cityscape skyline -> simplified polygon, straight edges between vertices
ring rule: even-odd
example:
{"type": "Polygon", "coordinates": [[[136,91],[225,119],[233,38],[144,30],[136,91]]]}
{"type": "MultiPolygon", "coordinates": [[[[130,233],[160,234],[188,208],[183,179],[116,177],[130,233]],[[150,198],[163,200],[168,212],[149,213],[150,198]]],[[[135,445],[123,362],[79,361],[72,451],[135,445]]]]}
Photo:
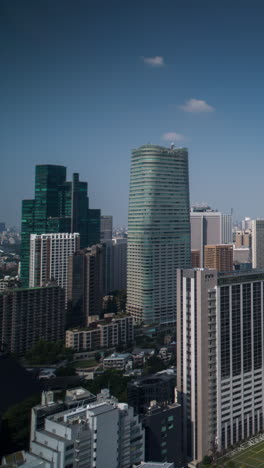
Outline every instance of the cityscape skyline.
{"type": "Polygon", "coordinates": [[[46,2],[45,6],[28,0],[22,3],[3,1],[1,5],[0,33],[1,43],[5,44],[1,56],[5,73],[1,74],[1,139],[5,165],[0,182],[1,194],[6,200],[2,216],[9,225],[20,225],[20,199],[32,197],[31,183],[36,163],[64,164],[70,172],[77,171],[88,181],[92,208],[100,205],[103,215],[113,215],[115,225],[127,225],[127,214],[130,154],[132,149],[148,142],[160,144],[174,140],[175,145],[189,147],[191,202],[204,201],[224,212],[234,209],[234,219],[250,216],[254,218],[264,216],[259,194],[263,165],[262,156],[261,124],[263,116],[263,66],[260,62],[263,6],[255,1],[255,8],[250,8],[245,1],[212,5],[209,1],[168,2],[169,13],[158,1],[141,3],[103,2],[103,7],[79,1],[74,3],[65,0],[62,9],[60,2],[46,2]],[[16,189],[11,197],[7,197],[11,178],[16,189]],[[250,187],[250,195],[245,196],[245,186],[250,187]],[[137,37],[133,32],[137,24],[137,37]]]}

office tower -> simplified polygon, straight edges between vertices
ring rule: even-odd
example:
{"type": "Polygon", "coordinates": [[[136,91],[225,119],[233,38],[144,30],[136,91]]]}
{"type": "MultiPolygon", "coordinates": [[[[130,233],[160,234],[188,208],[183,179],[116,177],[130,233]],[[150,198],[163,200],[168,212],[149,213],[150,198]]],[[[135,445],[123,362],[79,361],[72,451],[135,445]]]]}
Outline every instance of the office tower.
{"type": "Polygon", "coordinates": [[[35,198],[31,200],[22,200],[22,207],[21,250],[21,279],[24,286],[28,286],[29,280],[30,234],[59,233],[74,233],[76,232],[80,234],[80,245],[82,249],[100,241],[100,210],[89,209],[89,201],[87,193],[87,182],[79,182],[79,175],[75,173],[71,182],[66,182],[66,167],[53,165],[36,165],[35,186],[35,198]]]}
{"type": "Polygon", "coordinates": [[[238,248],[244,247],[249,248],[251,248],[252,242],[252,235],[251,230],[240,230],[235,232],[235,247],[238,248]]]}
{"type": "Polygon", "coordinates": [[[41,339],[49,341],[55,341],[62,340],[64,336],[65,298],[63,289],[59,286],[51,284],[45,287],[29,288],[17,288],[0,292],[0,343],[5,345],[10,352],[22,355],[41,339]]]}
{"type": "Polygon", "coordinates": [[[232,214],[223,214],[217,211],[212,210],[209,206],[193,206],[190,214],[191,228],[191,250],[200,250],[200,267],[204,266],[204,245],[227,244],[232,244],[233,240],[232,233],[232,214]]]}
{"type": "Polygon", "coordinates": [[[77,233],[58,233],[54,234],[30,234],[30,260],[29,283],[29,287],[43,286],[47,281],[56,280],[57,284],[65,289],[65,300],[67,305],[67,286],[68,264],[69,256],[74,254],[80,247],[80,235],[77,233]]]}
{"type": "Polygon", "coordinates": [[[179,429],[181,426],[181,406],[176,403],[162,405],[158,405],[155,401],[152,401],[147,411],[142,420],[145,431],[145,461],[162,462],[174,462],[174,467],[183,467],[183,461],[181,445],[182,443],[181,437],[182,435],[179,429]]]}
{"type": "Polygon", "coordinates": [[[106,295],[112,292],[117,290],[126,289],[127,277],[127,239],[123,238],[113,238],[112,240],[103,242],[104,254],[104,294],[106,295]]]}
{"type": "Polygon", "coordinates": [[[255,268],[264,268],[264,220],[262,219],[258,219],[256,220],[252,220],[252,267],[255,268]]]}
{"type": "Polygon", "coordinates": [[[79,403],[68,409],[60,408],[52,399],[49,394],[47,403],[43,402],[32,410],[30,446],[30,453],[26,453],[26,460],[20,465],[25,468],[41,466],[48,468],[74,467],[103,468],[128,468],[144,459],[144,431],[138,417],[133,415],[133,409],[124,403],[118,403],[117,399],[109,396],[109,390],[103,390],[97,397],[97,401],[86,403],[79,398],[86,392],[82,389],[74,389],[79,403]]]}
{"type": "Polygon", "coordinates": [[[101,216],[101,242],[106,241],[110,241],[112,240],[113,226],[113,217],[111,216],[101,216]]]}
{"type": "Polygon", "coordinates": [[[192,268],[199,268],[200,266],[200,250],[192,250],[191,253],[191,264],[192,268]]]}
{"type": "Polygon", "coordinates": [[[183,433],[185,449],[190,460],[201,461],[204,456],[216,451],[221,452],[264,429],[263,413],[264,409],[263,384],[264,372],[263,368],[264,332],[262,324],[264,319],[263,300],[264,272],[255,271],[217,276],[217,272],[213,270],[178,270],[177,339],[177,380],[178,402],[182,404],[183,420],[183,433]]]}
{"type": "Polygon", "coordinates": [[[252,228],[252,221],[250,217],[245,217],[243,221],[242,219],[242,230],[251,230],[252,228]]]}
{"type": "Polygon", "coordinates": [[[204,248],[204,267],[210,269],[214,269],[220,272],[229,272],[233,270],[233,245],[223,244],[218,245],[206,245],[204,248]]]}
{"type": "Polygon", "coordinates": [[[188,153],[186,148],[176,149],[150,145],[144,145],[132,152],[128,224],[128,254],[127,277],[127,310],[134,318],[137,323],[157,323],[166,324],[174,322],[176,318],[176,294],[174,286],[176,281],[176,268],[184,265],[189,266],[191,261],[190,254],[189,180],[188,175],[188,153]]]}
{"type": "Polygon", "coordinates": [[[4,233],[2,232],[6,231],[6,224],[4,222],[0,222],[0,233],[4,233]]]}
{"type": "Polygon", "coordinates": [[[69,257],[68,264],[68,279],[67,294],[68,300],[67,323],[67,327],[85,326],[90,324],[95,319],[99,319],[102,309],[103,287],[103,274],[104,270],[103,247],[99,244],[77,252],[73,255],[69,257]]]}

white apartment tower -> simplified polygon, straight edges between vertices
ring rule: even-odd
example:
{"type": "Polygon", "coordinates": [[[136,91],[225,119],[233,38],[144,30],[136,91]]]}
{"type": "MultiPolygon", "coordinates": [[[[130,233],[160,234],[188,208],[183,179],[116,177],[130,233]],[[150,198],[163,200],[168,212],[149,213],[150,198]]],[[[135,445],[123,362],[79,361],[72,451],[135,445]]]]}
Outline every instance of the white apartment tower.
{"type": "Polygon", "coordinates": [[[53,279],[57,281],[58,285],[65,289],[65,294],[67,297],[67,288],[68,260],[69,256],[74,254],[80,247],[80,235],[77,233],[51,233],[47,234],[30,234],[30,262],[29,283],[29,287],[41,286],[48,281],[53,279]]]}
{"type": "Polygon", "coordinates": [[[232,231],[232,214],[225,214],[215,211],[208,207],[201,208],[198,212],[198,207],[193,207],[190,214],[191,230],[191,250],[199,250],[200,254],[200,267],[204,267],[204,246],[209,245],[232,244],[233,240],[232,231]]]}
{"type": "Polygon", "coordinates": [[[263,389],[264,371],[263,364],[264,342],[264,310],[263,306],[264,280],[264,272],[256,271],[218,276],[216,270],[195,269],[191,270],[178,270],[177,275],[178,298],[177,317],[177,379],[178,401],[182,404],[183,416],[183,436],[187,456],[194,464],[201,461],[204,456],[216,451],[220,452],[239,442],[264,430],[264,400],[263,389]]]}
{"type": "Polygon", "coordinates": [[[253,220],[251,221],[252,231],[252,267],[255,268],[264,268],[264,219],[256,219],[258,220],[253,220]]]}

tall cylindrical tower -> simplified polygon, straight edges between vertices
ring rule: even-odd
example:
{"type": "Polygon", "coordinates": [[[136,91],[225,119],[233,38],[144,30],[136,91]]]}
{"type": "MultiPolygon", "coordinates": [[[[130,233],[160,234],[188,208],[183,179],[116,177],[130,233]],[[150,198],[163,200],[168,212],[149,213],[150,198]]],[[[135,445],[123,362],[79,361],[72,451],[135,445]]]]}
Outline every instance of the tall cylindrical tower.
{"type": "Polygon", "coordinates": [[[176,321],[176,269],[190,267],[190,232],[188,158],[188,151],[184,148],[178,149],[168,148],[152,145],[144,145],[132,152],[129,204],[128,229],[127,303],[127,312],[132,314],[137,323],[171,323],[176,321]]]}

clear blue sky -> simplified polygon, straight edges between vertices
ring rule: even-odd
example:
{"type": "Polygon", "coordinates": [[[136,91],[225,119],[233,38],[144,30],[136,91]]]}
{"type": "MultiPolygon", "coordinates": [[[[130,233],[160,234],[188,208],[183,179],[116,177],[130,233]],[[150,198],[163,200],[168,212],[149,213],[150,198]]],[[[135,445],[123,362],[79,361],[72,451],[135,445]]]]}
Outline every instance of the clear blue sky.
{"type": "Polygon", "coordinates": [[[70,178],[72,172],[80,172],[82,180],[88,180],[91,208],[101,208],[103,214],[113,214],[115,225],[127,223],[130,153],[132,148],[148,142],[167,145],[173,139],[177,145],[189,147],[191,201],[207,202],[217,209],[229,211],[233,207],[236,220],[245,216],[264,217],[264,130],[264,4],[262,0],[192,0],[70,0],[0,0],[0,142],[1,152],[0,197],[1,202],[0,221],[20,225],[21,199],[33,197],[35,164],[53,163],[67,165],[70,178]],[[175,137],[167,136],[168,142],[162,138],[166,133],[175,133],[175,137]]]}

